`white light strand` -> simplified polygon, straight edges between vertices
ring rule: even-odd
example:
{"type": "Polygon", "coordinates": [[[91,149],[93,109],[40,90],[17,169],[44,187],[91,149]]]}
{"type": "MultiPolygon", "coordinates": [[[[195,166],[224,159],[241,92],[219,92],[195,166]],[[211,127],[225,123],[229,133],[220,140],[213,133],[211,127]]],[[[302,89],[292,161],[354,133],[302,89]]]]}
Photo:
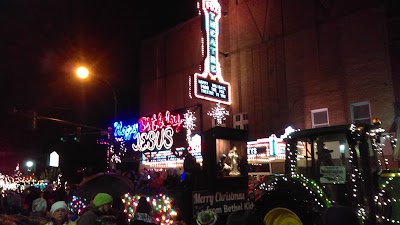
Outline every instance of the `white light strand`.
{"type": "Polygon", "coordinates": [[[194,115],[195,113],[189,110],[186,110],[188,111],[184,114],[183,127],[186,128],[186,139],[189,144],[191,140],[191,135],[193,130],[194,130],[196,126],[195,121],[196,121],[196,117],[194,115]]]}
{"type": "Polygon", "coordinates": [[[225,109],[226,108],[220,106],[220,103],[216,103],[216,107],[211,108],[211,111],[208,112],[207,115],[211,116],[213,119],[217,121],[217,122],[216,126],[220,126],[226,119],[225,115],[226,116],[229,116],[229,111],[225,109]]]}

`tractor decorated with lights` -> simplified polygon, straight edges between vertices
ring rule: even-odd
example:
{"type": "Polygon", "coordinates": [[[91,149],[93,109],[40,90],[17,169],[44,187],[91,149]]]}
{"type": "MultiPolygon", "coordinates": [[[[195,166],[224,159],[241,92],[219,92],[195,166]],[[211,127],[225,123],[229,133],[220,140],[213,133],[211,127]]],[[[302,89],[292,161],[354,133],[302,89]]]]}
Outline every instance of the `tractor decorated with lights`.
{"type": "Polygon", "coordinates": [[[400,224],[400,174],[400,170],[382,170],[383,129],[379,128],[379,124],[369,125],[351,125],[317,128],[292,132],[287,139],[285,167],[285,174],[267,176],[257,187],[258,198],[256,202],[256,213],[263,220],[266,225],[281,225],[294,224],[298,225],[323,224],[400,224]]]}

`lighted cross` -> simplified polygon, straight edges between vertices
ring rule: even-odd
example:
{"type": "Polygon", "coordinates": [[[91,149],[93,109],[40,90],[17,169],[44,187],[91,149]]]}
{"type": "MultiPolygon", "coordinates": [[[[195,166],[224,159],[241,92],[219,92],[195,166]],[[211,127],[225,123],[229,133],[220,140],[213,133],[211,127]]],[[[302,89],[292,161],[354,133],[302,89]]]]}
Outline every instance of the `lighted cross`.
{"type": "Polygon", "coordinates": [[[216,103],[216,107],[211,108],[211,111],[210,111],[206,114],[210,116],[217,122],[216,126],[218,126],[222,124],[226,119],[226,118],[224,117],[229,115],[229,111],[225,109],[226,108],[220,106],[220,103],[216,103]]]}

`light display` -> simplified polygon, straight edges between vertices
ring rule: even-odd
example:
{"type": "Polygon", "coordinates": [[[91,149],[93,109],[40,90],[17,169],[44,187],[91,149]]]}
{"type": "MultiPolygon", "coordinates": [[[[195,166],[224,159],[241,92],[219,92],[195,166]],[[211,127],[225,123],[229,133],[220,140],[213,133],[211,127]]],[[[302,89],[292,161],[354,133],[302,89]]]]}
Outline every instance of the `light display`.
{"type": "Polygon", "coordinates": [[[70,212],[74,215],[82,215],[87,205],[89,204],[86,198],[79,197],[77,196],[72,196],[72,198],[69,204],[69,208],[70,212]]]}
{"type": "Polygon", "coordinates": [[[167,110],[164,117],[161,113],[155,114],[151,117],[143,117],[139,119],[139,130],[140,132],[136,134],[134,138],[138,142],[132,144],[132,149],[135,151],[152,151],[155,149],[160,150],[164,147],[166,149],[170,149],[173,144],[173,138],[174,132],[179,133],[183,122],[179,114],[173,115],[167,110]]]}
{"type": "Polygon", "coordinates": [[[191,96],[192,90],[197,98],[218,102],[229,105],[231,104],[231,92],[230,83],[224,81],[222,76],[220,63],[218,58],[219,52],[218,47],[219,25],[219,21],[221,17],[221,7],[217,0],[202,0],[201,11],[204,18],[204,28],[205,40],[202,38],[202,53],[205,58],[202,73],[195,73],[194,75],[193,84],[191,77],[189,80],[189,96],[191,96]]]}
{"type": "Polygon", "coordinates": [[[122,122],[121,121],[119,122],[115,122],[114,125],[114,136],[115,138],[122,137],[126,141],[128,141],[134,138],[139,131],[139,127],[138,123],[132,124],[134,125],[129,125],[123,126],[122,122]]]}
{"type": "Polygon", "coordinates": [[[186,135],[186,139],[190,144],[191,139],[191,135],[193,130],[194,130],[196,126],[195,121],[196,121],[196,117],[194,115],[195,113],[191,111],[187,110],[187,111],[184,115],[184,120],[183,127],[186,128],[187,132],[186,135]]]}
{"type": "MultiPolygon", "coordinates": [[[[153,208],[153,217],[157,224],[166,225],[174,223],[174,220],[177,215],[176,211],[172,207],[172,200],[167,196],[163,194],[158,194],[154,196],[147,196],[146,199],[150,204],[153,208]]],[[[133,218],[140,198],[142,197],[138,195],[132,195],[126,194],[122,200],[125,207],[124,212],[128,214],[129,222],[133,218]]]]}
{"type": "Polygon", "coordinates": [[[216,120],[217,124],[216,125],[218,126],[222,124],[226,119],[226,117],[224,117],[229,115],[229,111],[227,110],[223,107],[221,107],[219,101],[217,104],[216,102],[216,107],[214,107],[206,114],[208,115],[212,117],[212,118],[216,120]]]}
{"type": "Polygon", "coordinates": [[[290,126],[285,129],[285,133],[279,137],[274,134],[267,138],[262,138],[255,141],[251,141],[247,142],[247,151],[248,159],[249,163],[253,163],[268,162],[272,161],[276,159],[280,159],[284,160],[286,152],[286,144],[284,140],[288,135],[295,130],[290,126]]]}

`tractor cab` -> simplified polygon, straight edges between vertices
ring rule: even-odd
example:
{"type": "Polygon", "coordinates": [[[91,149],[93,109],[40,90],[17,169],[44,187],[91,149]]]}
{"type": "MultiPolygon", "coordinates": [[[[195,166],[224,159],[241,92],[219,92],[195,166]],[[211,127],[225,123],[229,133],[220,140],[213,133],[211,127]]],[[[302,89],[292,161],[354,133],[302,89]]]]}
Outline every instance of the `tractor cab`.
{"type": "Polygon", "coordinates": [[[378,175],[381,170],[379,158],[379,129],[372,126],[352,126],[343,126],[320,128],[295,132],[291,136],[288,140],[289,152],[288,159],[286,163],[286,171],[292,173],[301,174],[319,183],[334,204],[346,205],[350,206],[355,204],[368,205],[364,196],[367,194],[372,195],[377,189],[378,179],[378,175]]]}

